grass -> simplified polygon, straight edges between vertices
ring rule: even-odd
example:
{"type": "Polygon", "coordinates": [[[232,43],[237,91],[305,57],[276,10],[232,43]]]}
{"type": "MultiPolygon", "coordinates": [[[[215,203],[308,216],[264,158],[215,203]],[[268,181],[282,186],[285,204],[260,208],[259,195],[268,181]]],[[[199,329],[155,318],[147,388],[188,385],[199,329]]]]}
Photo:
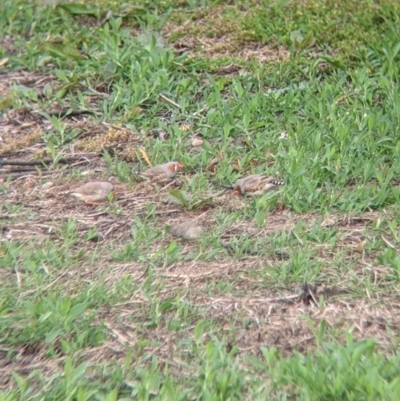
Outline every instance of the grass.
{"type": "Polygon", "coordinates": [[[400,144],[397,134],[400,128],[399,65],[400,38],[398,1],[293,1],[221,1],[137,2],[134,7],[111,1],[50,5],[26,0],[6,1],[0,22],[0,266],[2,273],[0,292],[0,400],[126,400],[130,399],[191,400],[291,399],[308,400],[399,400],[399,322],[397,310],[400,274],[399,202],[400,144]],[[252,171],[284,178],[286,185],[259,198],[235,198],[221,187],[252,171]],[[120,195],[93,209],[82,205],[65,192],[88,180],[111,180],[120,195]],[[175,187],[159,188],[142,181],[133,173],[170,160],[179,160],[185,167],[175,187]],[[204,227],[204,236],[195,242],[171,237],[168,226],[191,218],[204,227]],[[193,146],[192,139],[202,139],[202,144],[193,146]]]}

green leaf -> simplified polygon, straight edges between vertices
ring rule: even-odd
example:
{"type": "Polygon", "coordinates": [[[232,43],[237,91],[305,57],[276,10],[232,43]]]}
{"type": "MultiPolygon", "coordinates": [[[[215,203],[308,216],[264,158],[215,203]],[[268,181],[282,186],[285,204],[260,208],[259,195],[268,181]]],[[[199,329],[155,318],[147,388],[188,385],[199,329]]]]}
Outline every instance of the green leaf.
{"type": "Polygon", "coordinates": [[[79,3],[63,3],[57,5],[57,8],[60,8],[64,10],[73,15],[89,15],[99,19],[100,17],[100,8],[92,5],[79,3]]]}
{"type": "Polygon", "coordinates": [[[175,204],[186,207],[188,206],[188,202],[186,198],[186,197],[182,191],[173,189],[169,189],[168,192],[171,198],[171,201],[175,204]]]}
{"type": "Polygon", "coordinates": [[[319,325],[319,326],[316,338],[317,342],[317,343],[319,346],[321,345],[325,335],[326,329],[326,320],[322,319],[319,325]]]}
{"type": "Polygon", "coordinates": [[[50,98],[53,94],[53,90],[50,84],[48,83],[47,82],[42,91],[42,92],[46,98],[50,98]]]}
{"type": "Polygon", "coordinates": [[[58,78],[62,81],[66,83],[70,83],[70,81],[67,77],[64,71],[60,70],[54,70],[53,72],[57,77],[58,78]]]}
{"type": "Polygon", "coordinates": [[[261,361],[261,360],[254,357],[250,355],[249,355],[245,358],[250,364],[259,369],[265,369],[266,367],[265,363],[261,361]]]}
{"type": "Polygon", "coordinates": [[[221,250],[217,248],[218,249],[214,249],[210,251],[210,252],[205,255],[204,260],[207,261],[213,259],[216,254],[221,250]]]}
{"type": "Polygon", "coordinates": [[[63,334],[63,331],[61,329],[55,328],[57,329],[53,329],[50,333],[47,334],[45,338],[45,342],[49,344],[53,342],[60,334],[63,334]]]}
{"type": "Polygon", "coordinates": [[[173,302],[172,304],[171,299],[173,299],[173,297],[170,297],[159,306],[159,310],[160,312],[164,312],[164,311],[172,309],[173,305],[173,302]]]}
{"type": "Polygon", "coordinates": [[[56,98],[59,99],[63,98],[67,92],[74,88],[76,85],[73,83],[66,85],[62,87],[58,90],[56,94],[56,98]]]}
{"type": "Polygon", "coordinates": [[[72,374],[72,368],[73,370],[72,364],[72,360],[69,356],[65,361],[64,368],[64,372],[65,378],[67,383],[70,383],[72,374]]]}
{"type": "Polygon", "coordinates": [[[117,388],[113,389],[110,393],[109,392],[106,398],[106,401],[116,401],[118,397],[118,389],[117,388]]]}
{"type": "Polygon", "coordinates": [[[171,320],[168,327],[170,329],[168,330],[175,331],[181,329],[182,325],[182,322],[179,320],[171,320]]]}
{"type": "Polygon", "coordinates": [[[400,399],[400,376],[397,376],[390,384],[390,388],[393,394],[393,398],[391,399],[400,399]]]}
{"type": "Polygon", "coordinates": [[[112,62],[108,62],[105,66],[103,72],[105,76],[109,78],[113,76],[117,71],[118,66],[116,63],[112,62]]]}
{"type": "Polygon", "coordinates": [[[81,315],[86,311],[86,304],[82,303],[81,303],[74,305],[70,310],[68,314],[68,318],[71,320],[73,320],[80,316],[81,315]]]}
{"type": "Polygon", "coordinates": [[[82,60],[84,57],[76,48],[73,44],[57,43],[48,42],[44,42],[40,47],[42,51],[50,53],[50,55],[57,57],[75,60],[76,61],[82,60]]]}
{"type": "Polygon", "coordinates": [[[176,240],[173,240],[170,244],[167,249],[167,254],[170,254],[174,252],[177,247],[177,243],[176,240]]]}
{"type": "Polygon", "coordinates": [[[321,55],[319,61],[322,60],[329,63],[330,64],[336,68],[343,70],[346,70],[346,66],[339,60],[333,58],[327,55],[323,55],[322,57],[321,55]]]}
{"type": "Polygon", "coordinates": [[[212,202],[215,196],[212,196],[198,201],[191,204],[189,208],[191,210],[193,210],[198,209],[207,204],[213,203],[212,202]]]}
{"type": "Polygon", "coordinates": [[[40,324],[47,320],[53,313],[53,311],[52,313],[51,311],[41,315],[38,321],[39,325],[40,324]]]}
{"type": "Polygon", "coordinates": [[[89,391],[85,389],[79,389],[77,394],[76,399],[78,401],[84,401],[96,399],[95,396],[98,393],[97,390],[91,390],[89,391]]]}
{"type": "Polygon", "coordinates": [[[12,98],[5,98],[1,97],[0,100],[0,112],[6,111],[7,110],[13,107],[13,102],[12,98]]]}
{"type": "Polygon", "coordinates": [[[196,338],[197,342],[203,335],[205,329],[206,323],[204,320],[199,320],[194,329],[195,340],[196,338]]]}
{"type": "Polygon", "coordinates": [[[301,30],[296,30],[292,32],[291,33],[290,38],[293,43],[294,44],[296,49],[298,49],[300,45],[304,38],[303,34],[302,34],[301,30]]]}
{"type": "Polygon", "coordinates": [[[79,380],[82,380],[82,377],[89,364],[88,362],[84,362],[80,364],[73,373],[72,380],[72,382],[75,382],[79,380]]]}
{"type": "Polygon", "coordinates": [[[312,32],[310,31],[309,31],[301,42],[300,45],[300,49],[305,49],[314,45],[315,43],[315,38],[312,32]]]}
{"type": "Polygon", "coordinates": [[[190,210],[194,210],[199,208],[207,204],[211,204],[214,198],[218,197],[225,193],[225,191],[221,191],[207,198],[200,200],[196,202],[191,203],[191,205],[190,210]]]}

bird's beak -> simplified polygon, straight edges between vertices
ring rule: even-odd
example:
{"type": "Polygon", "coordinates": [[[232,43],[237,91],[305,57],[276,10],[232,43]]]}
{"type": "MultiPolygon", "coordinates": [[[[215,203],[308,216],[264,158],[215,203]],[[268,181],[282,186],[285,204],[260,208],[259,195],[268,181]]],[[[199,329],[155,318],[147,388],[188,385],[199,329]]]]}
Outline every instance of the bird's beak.
{"type": "Polygon", "coordinates": [[[178,162],[177,165],[177,167],[178,169],[182,169],[183,167],[183,165],[178,162]]]}
{"type": "Polygon", "coordinates": [[[236,189],[233,193],[233,196],[240,197],[240,192],[237,190],[236,189]]]}

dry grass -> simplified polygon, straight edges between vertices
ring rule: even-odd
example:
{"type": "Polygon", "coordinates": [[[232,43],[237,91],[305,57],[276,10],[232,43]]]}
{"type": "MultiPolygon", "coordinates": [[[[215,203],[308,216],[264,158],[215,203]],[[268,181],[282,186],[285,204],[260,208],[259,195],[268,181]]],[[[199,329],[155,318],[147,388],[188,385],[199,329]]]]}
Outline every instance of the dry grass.
{"type": "Polygon", "coordinates": [[[283,47],[270,46],[257,42],[245,41],[242,36],[242,32],[238,29],[238,25],[243,18],[248,14],[248,10],[239,10],[235,7],[231,7],[224,5],[187,15],[185,20],[181,20],[184,15],[180,14],[164,25],[162,32],[164,36],[178,53],[190,51],[190,57],[205,57],[209,59],[234,58],[246,61],[256,61],[260,63],[267,61],[281,61],[288,60],[289,56],[289,52],[283,47]]]}
{"type": "MultiPolygon", "coordinates": [[[[207,262],[195,259],[185,260],[186,255],[196,252],[197,242],[182,242],[181,261],[154,269],[154,296],[161,302],[179,293],[181,302],[186,302],[203,317],[217,326],[229,340],[227,345],[238,347],[239,353],[258,355],[260,346],[276,346],[286,354],[296,350],[302,351],[315,347],[315,334],[307,319],[312,319],[315,326],[324,318],[333,334],[350,330],[355,338],[375,337],[383,349],[390,350],[393,345],[393,333],[400,329],[398,309],[399,293],[369,295],[364,299],[355,297],[349,291],[349,284],[357,275],[361,281],[370,276],[374,277],[375,285],[384,289],[386,272],[378,267],[369,267],[375,257],[356,250],[362,238],[358,233],[368,233],[370,223],[379,219],[379,213],[368,213],[356,217],[331,215],[322,220],[321,227],[333,227],[339,231],[340,243],[336,248],[322,244],[315,244],[316,258],[328,265],[324,272],[326,282],[323,286],[271,285],[262,272],[282,268],[282,261],[275,254],[247,255],[240,259],[232,257],[222,248],[215,260],[207,262]],[[347,252],[347,257],[356,267],[349,277],[339,282],[332,262],[343,247],[347,252]],[[218,293],[217,287],[213,287],[213,296],[209,295],[208,287],[217,283],[234,283],[233,293],[218,293]]],[[[139,183],[132,189],[112,178],[121,196],[111,204],[92,209],[63,193],[78,184],[61,171],[55,169],[51,175],[41,179],[27,175],[14,181],[2,200],[9,205],[23,205],[23,211],[17,214],[3,213],[3,236],[5,240],[26,242],[32,240],[39,246],[47,240],[63,243],[57,232],[60,224],[69,220],[77,220],[79,241],[75,245],[76,250],[83,249],[89,253],[100,245],[102,249],[118,249],[131,240],[130,228],[135,224],[134,216],[146,216],[148,204],[156,204],[157,221],[151,228],[163,234],[147,250],[149,257],[172,240],[163,230],[164,226],[192,218],[212,232],[218,223],[216,216],[222,209],[239,210],[245,206],[245,202],[233,198],[227,193],[216,199],[214,206],[206,210],[188,213],[171,204],[163,191],[159,192],[146,183],[139,183]],[[98,242],[86,241],[83,235],[93,226],[98,231],[98,242]]],[[[95,282],[97,277],[104,277],[106,287],[112,292],[122,277],[134,284],[136,289],[127,300],[112,307],[103,307],[97,322],[104,321],[110,335],[108,340],[100,347],[86,349],[79,355],[94,366],[100,362],[117,361],[123,362],[130,350],[139,350],[139,343],[144,336],[150,342],[140,351],[156,355],[182,374],[184,350],[180,344],[182,338],[191,337],[194,326],[185,327],[171,335],[166,323],[160,322],[156,330],[150,330],[140,325],[148,320],[150,303],[141,290],[147,278],[145,265],[141,262],[117,263],[110,252],[104,252],[95,268],[83,263],[54,274],[52,282],[37,290],[46,291],[54,285],[65,293],[75,294],[84,283],[95,282]]],[[[25,375],[39,367],[49,377],[62,367],[64,357],[48,360],[45,354],[45,345],[39,344],[13,348],[14,359],[1,358],[0,374],[3,387],[11,385],[9,379],[12,371],[25,375]]],[[[284,210],[274,212],[269,216],[265,227],[257,228],[252,221],[238,221],[219,236],[223,242],[238,236],[258,238],[292,232],[298,222],[303,221],[311,227],[317,221],[318,215],[298,216],[284,210]]],[[[90,160],[86,168],[94,173],[91,178],[105,176],[105,166],[101,162],[90,160]]],[[[5,272],[4,280],[17,280],[22,287],[26,271],[5,272]]],[[[165,313],[165,322],[170,314],[165,313]]],[[[2,350],[4,357],[8,350],[2,350]]]]}
{"type": "MultiPolygon", "coordinates": [[[[74,109],[67,96],[46,106],[48,114],[60,117],[68,132],[77,129],[78,135],[62,147],[62,159],[55,161],[45,140],[54,127],[42,113],[48,87],[55,93],[63,87],[54,75],[36,72],[15,71],[0,75],[0,91],[4,97],[0,128],[0,183],[2,189],[0,211],[0,257],[4,256],[8,242],[41,250],[50,244],[63,250],[66,226],[73,221],[73,240],[65,252],[69,260],[62,268],[42,265],[47,277],[40,282],[22,262],[24,255],[17,255],[14,268],[3,269],[0,284],[18,291],[15,304],[52,290],[75,301],[80,295],[101,289],[105,299],[95,299],[95,315],[90,327],[102,328],[107,338],[99,345],[76,346],[73,352],[74,363],[88,362],[92,379],[104,380],[104,370],[124,366],[129,358],[148,367],[153,355],[158,359],[160,372],[164,366],[179,378],[193,378],[199,376],[198,355],[194,355],[194,343],[204,345],[214,337],[222,338],[228,352],[235,347],[245,364],[247,356],[263,357],[261,347],[276,347],[285,357],[299,351],[305,354],[318,348],[318,329],[322,321],[328,325],[324,340],[344,343],[349,331],[355,340],[375,337],[379,348],[386,356],[396,350],[400,328],[399,306],[400,296],[394,267],[382,256],[388,250],[400,253],[395,230],[378,229],[381,221],[388,225],[394,221],[391,208],[348,215],[333,211],[324,215],[296,213],[278,202],[269,208],[263,225],[258,221],[254,210],[261,205],[247,198],[235,198],[228,189],[199,210],[189,211],[171,202],[166,189],[151,185],[134,176],[132,162],[145,164],[142,150],[152,145],[153,132],[98,121],[102,113],[100,102],[108,97],[106,82],[100,83],[89,102],[90,111],[74,109]],[[72,189],[89,180],[108,180],[114,184],[118,196],[96,207],[87,206],[69,195],[72,189]],[[204,228],[205,236],[196,242],[172,238],[167,226],[193,219],[204,228]],[[15,94],[17,85],[36,93],[39,102],[15,94]],[[136,244],[135,231],[141,223],[150,235],[136,244]],[[209,325],[200,336],[195,335],[197,324],[203,321],[209,325]],[[129,246],[140,249],[140,257],[125,254],[129,246]],[[117,170],[116,163],[128,168],[125,176],[117,170]],[[107,164],[103,150],[116,159],[107,164]],[[180,250],[175,256],[167,253],[174,246],[180,250]],[[240,248],[245,239],[255,247],[240,248]],[[160,312],[157,308],[169,301],[170,305],[160,312]],[[389,247],[382,251],[377,246],[383,242],[389,247]],[[91,229],[97,234],[91,238],[86,235],[91,229]],[[170,322],[180,324],[177,330],[170,322]]],[[[177,118],[175,112],[184,108],[161,93],[156,113],[164,125],[171,123],[181,133],[195,131],[181,137],[204,172],[220,179],[218,169],[225,161],[231,173],[276,165],[278,150],[268,150],[269,140],[275,140],[268,124],[251,126],[236,115],[220,114],[221,122],[212,113],[214,105],[205,106],[191,115],[190,107],[177,118]],[[189,147],[196,134],[212,149],[202,161],[199,157],[206,147],[189,147]],[[222,134],[239,153],[224,161],[222,134]],[[270,135],[265,142],[252,143],[251,134],[259,129],[270,135]],[[263,151],[246,160],[239,158],[252,150],[258,145],[263,151]],[[220,131],[213,139],[207,116],[220,131]],[[227,121],[231,116],[235,131],[231,137],[227,121]]],[[[207,59],[236,58],[240,61],[288,61],[289,49],[245,40],[237,25],[250,11],[225,5],[208,9],[175,13],[161,31],[177,53],[191,51],[191,57],[201,56],[207,59]]],[[[0,349],[0,389],[17,389],[18,382],[12,379],[12,371],[26,378],[38,369],[45,379],[64,375],[64,364],[68,356],[58,339],[49,345],[41,334],[41,340],[24,343],[18,339],[0,349]]],[[[186,105],[206,103],[201,89],[210,83],[205,76],[193,94],[169,91],[183,97],[186,105]]],[[[282,127],[290,120],[290,111],[273,109],[270,118],[282,127]]],[[[194,165],[181,174],[176,186],[193,185],[194,165]]],[[[244,108],[251,100],[235,104],[232,93],[221,99],[229,110],[244,108]]],[[[219,68],[215,75],[238,75],[242,67],[233,64],[219,68]]],[[[221,189],[209,181],[201,197],[215,196],[221,189]]],[[[123,122],[133,120],[147,105],[120,116],[123,122]]],[[[296,155],[285,153],[282,144],[279,157],[292,157],[293,179],[298,172],[293,166],[296,155]]],[[[264,110],[247,109],[249,116],[262,119],[264,110]]],[[[24,322],[14,321],[10,330],[17,332],[24,322]]],[[[162,156],[173,150],[165,140],[162,156]]],[[[330,93],[324,102],[344,98],[330,93]]],[[[292,113],[310,120],[300,108],[292,113]]],[[[170,70],[164,77],[166,81],[174,75],[170,70]]],[[[306,97],[295,100],[300,104],[308,101],[306,97]]],[[[327,206],[318,205],[314,210],[326,210],[327,206]]],[[[193,76],[183,77],[181,82],[193,80],[193,76]]],[[[299,131],[303,120],[291,129],[299,131]]],[[[124,44],[118,40],[117,53],[124,44]]]]}

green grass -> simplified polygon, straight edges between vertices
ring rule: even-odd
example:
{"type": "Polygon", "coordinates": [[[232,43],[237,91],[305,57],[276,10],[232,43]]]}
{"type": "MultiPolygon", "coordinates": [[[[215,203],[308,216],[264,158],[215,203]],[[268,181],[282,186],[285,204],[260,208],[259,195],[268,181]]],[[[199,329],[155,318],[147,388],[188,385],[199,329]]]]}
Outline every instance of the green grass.
{"type": "Polygon", "coordinates": [[[5,161],[19,159],[48,161],[29,170],[30,176],[7,178],[10,166],[0,164],[0,362],[0,400],[266,400],[398,400],[400,394],[397,302],[400,279],[399,190],[400,159],[399,6],[397,1],[251,1],[223,2],[219,1],[137,2],[135,7],[107,1],[51,6],[38,2],[5,0],[0,18],[0,154],[5,161]],[[234,198],[221,187],[252,171],[284,178],[286,185],[259,198],[234,198]],[[89,179],[111,179],[121,195],[92,210],[62,193],[89,179]],[[180,188],[154,188],[143,183],[133,172],[147,169],[146,156],[154,164],[177,159],[186,167],[180,177],[180,188]],[[192,217],[205,228],[203,237],[196,242],[170,238],[169,225],[192,217]],[[195,135],[204,143],[195,149],[190,143],[195,135]]]}

